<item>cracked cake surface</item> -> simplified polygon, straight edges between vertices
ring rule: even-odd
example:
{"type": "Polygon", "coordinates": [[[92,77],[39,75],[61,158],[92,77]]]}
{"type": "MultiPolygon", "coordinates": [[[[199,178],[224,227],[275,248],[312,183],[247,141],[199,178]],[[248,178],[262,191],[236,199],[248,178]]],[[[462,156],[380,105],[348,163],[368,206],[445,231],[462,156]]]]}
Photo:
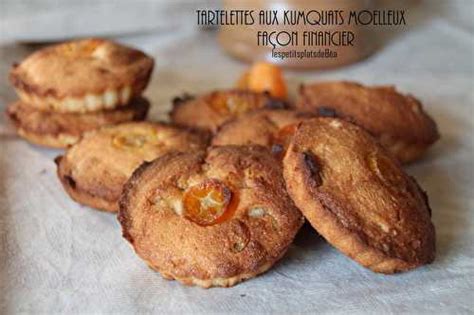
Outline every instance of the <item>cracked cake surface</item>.
{"type": "Polygon", "coordinates": [[[318,232],[330,243],[342,252],[364,266],[376,272],[389,273],[408,270],[432,262],[435,255],[435,231],[431,219],[431,212],[426,195],[413,178],[405,173],[397,160],[370,135],[361,128],[344,120],[333,118],[316,118],[302,122],[298,127],[291,141],[283,162],[285,180],[288,192],[305,217],[318,232]]]}
{"type": "Polygon", "coordinates": [[[206,151],[191,153],[171,153],[139,167],[126,184],[120,203],[119,219],[121,223],[124,237],[129,241],[138,255],[152,268],[158,271],[167,279],[175,279],[183,283],[205,287],[218,286],[230,286],[264,272],[283,256],[303,222],[302,216],[285,191],[281,168],[266,148],[259,146],[222,146],[210,148],[206,151]]]}

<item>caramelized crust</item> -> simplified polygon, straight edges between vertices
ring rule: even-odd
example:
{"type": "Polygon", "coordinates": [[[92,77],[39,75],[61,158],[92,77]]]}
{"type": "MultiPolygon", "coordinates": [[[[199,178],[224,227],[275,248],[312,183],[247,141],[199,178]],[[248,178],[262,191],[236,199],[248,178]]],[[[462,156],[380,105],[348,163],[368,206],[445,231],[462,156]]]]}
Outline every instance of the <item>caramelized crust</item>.
{"type": "Polygon", "coordinates": [[[148,83],[154,64],[153,59],[142,52],[113,42],[101,39],[84,39],[47,47],[32,54],[19,64],[14,65],[10,73],[10,80],[22,100],[41,110],[53,110],[59,112],[88,112],[113,108],[126,105],[134,97],[139,96],[148,83]]]}
{"type": "Polygon", "coordinates": [[[65,189],[72,198],[79,203],[103,210],[114,212],[118,210],[118,201],[124,184],[138,166],[145,161],[150,161],[162,155],[172,151],[202,150],[207,146],[208,136],[203,134],[180,129],[161,123],[138,122],[106,127],[98,130],[86,133],[80,141],[67,150],[64,156],[56,159],[58,166],[58,175],[65,189]]]}
{"type": "Polygon", "coordinates": [[[93,130],[103,126],[117,124],[132,121],[139,121],[145,119],[150,105],[146,99],[142,98],[137,98],[128,105],[116,109],[83,114],[61,113],[42,111],[35,108],[21,101],[14,102],[9,105],[6,112],[8,116],[15,126],[19,135],[36,144],[59,148],[64,148],[77,142],[84,132],[93,130]]]}
{"type": "MultiPolygon", "coordinates": [[[[164,278],[177,280],[188,285],[198,285],[203,287],[220,286],[228,287],[264,272],[283,256],[303,222],[302,216],[286,193],[280,167],[265,148],[256,146],[223,146],[210,148],[207,152],[185,153],[170,153],[149,163],[145,163],[136,170],[125,186],[120,203],[119,220],[122,226],[124,236],[132,245],[138,255],[152,268],[160,272],[164,278]],[[185,196],[196,187],[205,187],[208,181],[219,182],[217,187],[229,189],[232,195],[230,203],[233,205],[224,219],[220,219],[209,225],[202,225],[186,216],[185,212],[187,207],[185,196]]],[[[200,204],[210,204],[207,199],[200,204]]]]}
{"type": "Polygon", "coordinates": [[[258,108],[283,108],[287,106],[285,102],[271,97],[266,93],[259,93],[243,90],[226,90],[222,91],[216,91],[194,98],[187,96],[184,98],[175,98],[173,101],[173,108],[170,114],[171,120],[175,123],[190,127],[195,127],[208,130],[212,132],[216,132],[219,126],[231,119],[240,116],[245,113],[258,108]]]}
{"type": "Polygon", "coordinates": [[[426,150],[430,146],[439,139],[439,135],[436,124],[423,109],[421,103],[411,95],[404,95],[398,92],[391,86],[367,87],[357,83],[340,81],[342,82],[322,82],[302,86],[296,104],[297,109],[309,111],[324,115],[331,111],[338,117],[345,118],[363,127],[373,135],[403,163],[410,162],[420,157],[426,150]]]}
{"type": "Polygon", "coordinates": [[[328,242],[362,265],[376,272],[389,273],[408,270],[433,261],[435,254],[435,231],[430,219],[430,210],[426,196],[414,179],[405,174],[398,162],[367,133],[359,127],[343,120],[332,118],[317,118],[302,122],[296,131],[284,159],[284,176],[289,194],[312,225],[328,242]]]}

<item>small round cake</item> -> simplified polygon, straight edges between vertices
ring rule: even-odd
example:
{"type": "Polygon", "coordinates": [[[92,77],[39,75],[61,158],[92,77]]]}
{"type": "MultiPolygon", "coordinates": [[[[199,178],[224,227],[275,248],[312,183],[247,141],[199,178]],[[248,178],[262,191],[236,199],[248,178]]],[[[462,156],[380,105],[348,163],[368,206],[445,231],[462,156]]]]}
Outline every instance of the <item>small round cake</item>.
{"type": "Polygon", "coordinates": [[[111,41],[100,39],[83,39],[47,47],[32,54],[19,64],[14,65],[10,73],[10,80],[15,88],[21,100],[41,110],[48,111],[81,113],[115,108],[128,104],[131,99],[140,95],[147,85],[154,65],[153,59],[140,51],[111,41]]]}
{"type": "Polygon", "coordinates": [[[303,222],[303,218],[286,192],[280,166],[265,147],[257,146],[222,146],[212,147],[205,152],[187,153],[170,153],[142,166],[136,170],[125,186],[120,203],[119,219],[122,226],[124,236],[132,245],[138,255],[152,268],[168,279],[175,279],[185,284],[206,287],[218,286],[229,287],[266,271],[284,255],[303,222]]]}
{"type": "Polygon", "coordinates": [[[83,133],[89,131],[94,130],[107,125],[113,125],[126,122],[145,120],[150,104],[145,98],[136,98],[126,106],[111,110],[106,110],[82,114],[66,113],[59,113],[48,111],[43,111],[21,101],[14,102],[8,106],[6,111],[8,116],[13,123],[19,135],[34,144],[58,148],[64,148],[77,142],[83,133]]]}
{"type": "Polygon", "coordinates": [[[208,135],[181,129],[161,123],[141,122],[135,122],[106,127],[85,134],[80,141],[68,149],[64,155],[55,159],[58,166],[58,175],[67,193],[77,202],[97,209],[115,212],[118,208],[118,201],[124,184],[140,164],[146,161],[150,161],[169,152],[176,151],[190,151],[206,149],[208,141],[208,135]]]}
{"type": "Polygon", "coordinates": [[[295,203],[309,222],[329,243],[360,264],[376,272],[391,273],[408,270],[432,262],[435,256],[435,230],[431,220],[431,212],[426,195],[414,180],[403,171],[398,161],[381,146],[374,138],[361,128],[344,120],[333,118],[316,118],[302,122],[297,129],[291,141],[283,162],[285,182],[289,193],[295,203]]]}

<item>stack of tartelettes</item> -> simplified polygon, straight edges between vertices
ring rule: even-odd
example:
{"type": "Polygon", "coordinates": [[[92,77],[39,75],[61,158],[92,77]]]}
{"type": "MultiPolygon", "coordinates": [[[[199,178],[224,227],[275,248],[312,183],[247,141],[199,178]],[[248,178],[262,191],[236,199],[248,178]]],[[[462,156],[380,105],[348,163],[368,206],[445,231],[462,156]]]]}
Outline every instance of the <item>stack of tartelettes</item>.
{"type": "Polygon", "coordinates": [[[14,66],[10,73],[10,79],[20,99],[9,105],[7,112],[17,129],[19,135],[34,143],[47,146],[62,148],[74,143],[78,140],[82,133],[106,125],[138,120],[143,120],[146,116],[150,103],[140,96],[148,83],[154,64],[153,59],[140,51],[102,39],[88,39],[47,47],[32,54],[21,63],[14,66]]]}
{"type": "Polygon", "coordinates": [[[170,122],[126,122],[135,119],[143,119],[147,106],[139,96],[148,82],[153,62],[141,52],[102,40],[85,40],[46,48],[34,54],[12,70],[11,78],[22,100],[9,107],[8,112],[21,135],[32,142],[53,146],[73,145],[56,160],[60,180],[67,193],[79,203],[118,214],[124,236],[143,260],[166,278],[204,287],[221,286],[227,287],[265,272],[283,257],[305,219],[333,246],[363,266],[380,273],[392,273],[409,270],[434,261],[435,252],[435,232],[427,196],[414,179],[404,172],[401,165],[418,159],[439,137],[436,125],[414,97],[397,92],[393,87],[369,87],[353,82],[322,82],[302,86],[294,103],[288,102],[286,86],[280,68],[260,62],[243,75],[236,89],[214,91],[195,97],[187,95],[174,98],[170,122]]]}

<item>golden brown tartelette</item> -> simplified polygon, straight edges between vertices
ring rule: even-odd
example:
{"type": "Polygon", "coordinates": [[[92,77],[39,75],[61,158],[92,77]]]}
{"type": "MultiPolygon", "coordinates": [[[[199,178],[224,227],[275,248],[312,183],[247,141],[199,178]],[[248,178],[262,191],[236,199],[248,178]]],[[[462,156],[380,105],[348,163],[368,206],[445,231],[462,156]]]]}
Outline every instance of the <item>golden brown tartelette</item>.
{"type": "Polygon", "coordinates": [[[426,195],[414,180],[403,171],[398,161],[390,154],[371,136],[363,129],[344,120],[333,118],[317,118],[302,122],[295,132],[283,161],[285,182],[290,195],[311,225],[330,243],[342,252],[362,265],[376,272],[391,273],[408,270],[432,262],[435,256],[435,230],[430,218],[431,212],[426,195]]]}
{"type": "Polygon", "coordinates": [[[304,85],[300,89],[299,95],[296,105],[296,109],[314,112],[323,116],[335,116],[347,119],[363,127],[373,135],[403,163],[411,162],[417,159],[435,142],[439,139],[439,135],[436,124],[428,114],[424,111],[420,102],[411,95],[404,95],[400,93],[392,86],[383,86],[369,87],[353,82],[338,81],[334,82],[322,82],[304,85]]]}
{"type": "Polygon", "coordinates": [[[150,105],[146,99],[142,98],[138,98],[133,100],[126,106],[111,110],[107,110],[81,114],[67,113],[59,113],[39,110],[21,101],[17,101],[10,104],[7,108],[7,115],[13,123],[19,135],[28,141],[39,145],[58,148],[64,148],[77,142],[83,133],[89,131],[108,125],[112,125],[132,121],[140,121],[145,119],[150,105]]]}
{"type": "Polygon", "coordinates": [[[113,212],[118,210],[118,201],[124,184],[138,166],[145,161],[150,161],[171,151],[189,151],[205,149],[208,142],[208,136],[201,133],[184,130],[168,125],[160,123],[142,122],[136,122],[106,127],[85,134],[81,140],[66,151],[64,155],[56,159],[58,167],[58,175],[67,193],[77,202],[99,209],[113,212]]]}
{"type": "Polygon", "coordinates": [[[21,100],[41,110],[48,111],[82,113],[115,108],[121,106],[125,106],[131,99],[140,95],[147,85],[153,68],[154,62],[152,58],[141,51],[105,39],[83,39],[50,46],[33,53],[19,64],[14,65],[10,73],[10,80],[15,88],[21,100]]]}
{"type": "Polygon", "coordinates": [[[139,256],[152,268],[160,272],[163,277],[177,280],[185,284],[205,287],[218,286],[229,287],[266,271],[283,256],[303,222],[301,214],[286,193],[280,167],[266,148],[258,146],[222,146],[210,148],[207,152],[187,153],[171,153],[141,166],[126,184],[120,203],[119,219],[121,223],[124,237],[130,242],[139,256]]]}

